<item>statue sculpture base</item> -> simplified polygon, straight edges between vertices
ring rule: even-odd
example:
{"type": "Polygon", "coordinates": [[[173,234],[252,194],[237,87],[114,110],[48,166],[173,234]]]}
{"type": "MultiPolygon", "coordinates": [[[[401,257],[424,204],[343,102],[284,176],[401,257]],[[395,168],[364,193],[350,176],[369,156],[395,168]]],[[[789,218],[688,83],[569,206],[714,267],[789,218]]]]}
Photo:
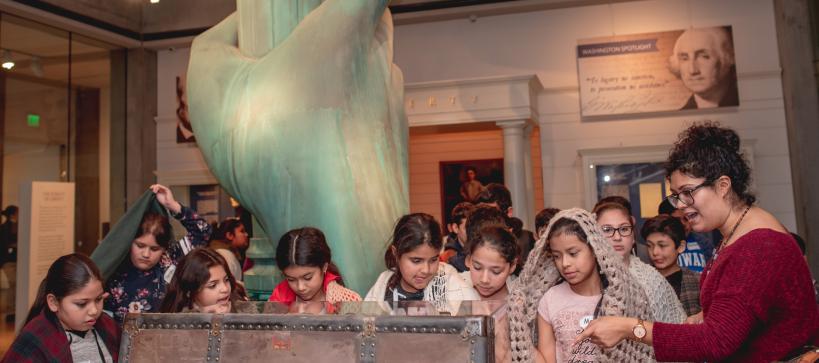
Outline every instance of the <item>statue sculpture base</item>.
{"type": "Polygon", "coordinates": [[[250,246],[245,256],[253,261],[253,267],[244,272],[244,285],[247,291],[250,300],[259,301],[267,301],[277,283],[283,280],[283,275],[276,265],[275,257],[276,255],[276,247],[272,240],[266,235],[257,220],[254,217],[254,236],[250,242],[250,246]]]}

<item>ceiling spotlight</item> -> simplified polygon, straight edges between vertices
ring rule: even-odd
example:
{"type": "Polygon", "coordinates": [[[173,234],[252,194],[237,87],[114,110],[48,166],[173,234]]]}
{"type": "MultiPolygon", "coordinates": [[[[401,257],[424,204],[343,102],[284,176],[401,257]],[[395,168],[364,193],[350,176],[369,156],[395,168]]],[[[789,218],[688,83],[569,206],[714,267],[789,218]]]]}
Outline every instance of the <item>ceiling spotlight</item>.
{"type": "Polygon", "coordinates": [[[35,56],[33,56],[31,60],[31,63],[30,68],[33,74],[38,77],[42,78],[44,74],[44,71],[39,57],[35,56]]]}
{"type": "Polygon", "coordinates": [[[160,0],[150,0],[151,5],[152,4],[155,4],[160,2],[160,0]]]}
{"type": "Polygon", "coordinates": [[[11,56],[11,52],[7,50],[3,50],[2,53],[2,68],[3,68],[7,70],[11,70],[14,66],[15,64],[11,56]]]}

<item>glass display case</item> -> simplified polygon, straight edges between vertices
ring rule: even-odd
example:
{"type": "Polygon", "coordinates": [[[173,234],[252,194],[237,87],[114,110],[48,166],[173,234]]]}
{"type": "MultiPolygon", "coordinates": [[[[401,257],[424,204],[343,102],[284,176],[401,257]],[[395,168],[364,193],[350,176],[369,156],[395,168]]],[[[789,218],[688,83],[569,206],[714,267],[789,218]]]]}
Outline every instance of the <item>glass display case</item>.
{"type": "Polygon", "coordinates": [[[503,301],[465,301],[450,304],[451,312],[440,312],[431,304],[421,301],[395,303],[377,302],[314,303],[286,305],[268,302],[237,302],[233,314],[171,313],[128,314],[125,322],[120,350],[119,362],[239,362],[243,363],[264,362],[440,362],[471,362],[482,363],[495,361],[495,334],[497,325],[505,326],[506,306],[503,301]]]}

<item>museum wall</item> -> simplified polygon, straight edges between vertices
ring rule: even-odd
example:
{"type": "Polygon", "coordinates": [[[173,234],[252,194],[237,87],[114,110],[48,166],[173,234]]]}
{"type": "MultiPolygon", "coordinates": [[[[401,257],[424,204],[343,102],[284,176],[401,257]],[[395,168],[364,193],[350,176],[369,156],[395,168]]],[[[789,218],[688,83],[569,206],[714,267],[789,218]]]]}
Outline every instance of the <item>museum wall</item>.
{"type": "MultiPolygon", "coordinates": [[[[796,228],[785,120],[772,2],[768,0],[681,1],[658,0],[630,2],[486,17],[395,26],[395,61],[403,71],[406,84],[443,80],[459,80],[497,76],[537,74],[545,88],[538,94],[539,132],[538,154],[534,155],[540,178],[535,207],[552,206],[563,208],[578,206],[590,208],[594,201],[587,196],[581,154],[603,150],[615,155],[649,147],[667,148],[674,142],[679,132],[694,121],[716,120],[737,130],[752,152],[749,156],[754,166],[754,177],[760,205],[773,213],[791,230],[796,228]],[[738,76],[740,107],[610,117],[590,120],[580,116],[576,50],[577,40],[606,36],[654,32],[721,25],[732,25],[738,76]]],[[[207,178],[201,154],[191,145],[172,142],[176,109],[175,76],[184,74],[188,57],[187,48],[158,52],[158,176],[160,181],[171,172],[171,180],[193,181],[207,178]]],[[[411,196],[413,210],[435,211],[432,186],[436,173],[428,171],[413,172],[415,190],[426,184],[426,193],[411,196]]],[[[501,141],[499,137],[494,147],[491,142],[480,144],[487,149],[500,148],[501,141]]],[[[435,135],[456,138],[459,133],[435,135]]]]}
{"type": "Polygon", "coordinates": [[[33,180],[60,181],[61,161],[61,148],[67,145],[68,126],[67,121],[67,111],[68,96],[64,87],[60,85],[38,83],[23,81],[9,77],[6,81],[6,87],[15,91],[6,93],[5,124],[5,134],[3,158],[3,207],[10,205],[20,205],[20,189],[23,182],[33,180]],[[27,121],[27,114],[40,114],[40,122],[38,127],[28,126],[27,121]]]}
{"type": "Polygon", "coordinates": [[[185,77],[189,55],[189,48],[182,48],[172,51],[161,51],[157,53],[158,68],[157,73],[157,93],[158,97],[157,110],[157,182],[172,185],[184,185],[211,184],[215,183],[215,179],[208,171],[203,157],[195,143],[177,143],[176,136],[176,124],[177,120],[176,111],[177,106],[176,95],[176,76],[185,77]]]}
{"type": "Polygon", "coordinates": [[[742,138],[753,146],[754,179],[760,205],[773,213],[791,230],[796,228],[784,109],[772,2],[768,0],[680,1],[661,0],[631,2],[478,18],[474,23],[467,19],[397,26],[395,37],[395,61],[403,70],[406,83],[520,74],[537,74],[545,88],[538,98],[543,176],[544,204],[564,208],[574,206],[590,207],[595,202],[585,199],[580,156],[580,151],[615,148],[625,150],[647,146],[671,145],[680,131],[693,121],[715,120],[736,129],[742,138]],[[738,75],[740,106],[734,109],[619,117],[596,121],[581,120],[580,113],[576,56],[577,40],[605,36],[652,32],[722,25],[732,25],[738,75]]]}

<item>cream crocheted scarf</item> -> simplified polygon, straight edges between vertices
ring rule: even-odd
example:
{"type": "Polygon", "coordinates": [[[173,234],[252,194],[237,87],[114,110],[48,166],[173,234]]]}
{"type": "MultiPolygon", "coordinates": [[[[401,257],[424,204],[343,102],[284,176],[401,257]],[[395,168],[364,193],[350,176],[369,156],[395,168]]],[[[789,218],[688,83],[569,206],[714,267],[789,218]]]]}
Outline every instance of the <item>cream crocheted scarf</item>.
{"type": "MultiPolygon", "coordinates": [[[[547,290],[560,281],[560,276],[553,262],[548,255],[546,238],[555,222],[563,217],[577,221],[584,231],[596,257],[598,265],[608,281],[608,286],[605,290],[600,311],[600,316],[618,316],[639,317],[648,321],[653,321],[645,293],[637,282],[630,276],[621,256],[614,251],[603,236],[599,226],[592,214],[582,209],[569,209],[556,214],[532,251],[519,277],[512,285],[507,299],[509,307],[509,329],[512,358],[512,362],[532,362],[535,349],[533,334],[536,326],[537,308],[540,300],[547,290]]],[[[600,361],[623,362],[649,362],[654,361],[653,347],[630,340],[625,340],[611,349],[602,350],[600,361]]]]}

